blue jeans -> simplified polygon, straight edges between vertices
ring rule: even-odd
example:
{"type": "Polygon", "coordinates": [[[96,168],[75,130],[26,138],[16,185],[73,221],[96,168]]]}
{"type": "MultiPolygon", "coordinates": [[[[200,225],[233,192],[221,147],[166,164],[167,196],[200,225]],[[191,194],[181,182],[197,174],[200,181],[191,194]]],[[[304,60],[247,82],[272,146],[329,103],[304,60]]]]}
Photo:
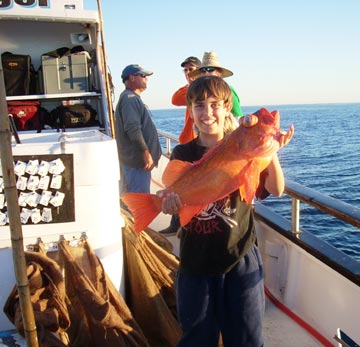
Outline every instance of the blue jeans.
{"type": "Polygon", "coordinates": [[[141,168],[135,168],[129,167],[121,163],[121,176],[120,195],[127,192],[131,192],[150,193],[151,171],[145,170],[141,168]]]}
{"type": "Polygon", "coordinates": [[[192,275],[183,273],[179,271],[177,275],[177,299],[178,317],[183,331],[183,335],[177,346],[182,347],[197,347],[201,346],[212,347],[218,347],[219,335],[221,331],[224,347],[263,347],[262,324],[265,308],[265,302],[262,261],[257,246],[253,247],[232,270],[226,274],[210,276],[206,275],[192,275]]]}

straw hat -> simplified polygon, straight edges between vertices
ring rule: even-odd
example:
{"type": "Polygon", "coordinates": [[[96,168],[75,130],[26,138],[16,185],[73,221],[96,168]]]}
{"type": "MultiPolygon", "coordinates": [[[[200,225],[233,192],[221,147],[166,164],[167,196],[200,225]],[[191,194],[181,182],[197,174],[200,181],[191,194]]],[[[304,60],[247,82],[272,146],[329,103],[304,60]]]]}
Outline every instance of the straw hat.
{"type": "Polygon", "coordinates": [[[228,77],[233,75],[233,72],[221,66],[216,52],[205,52],[200,66],[199,67],[199,68],[193,71],[189,74],[189,77],[196,77],[201,74],[200,73],[200,69],[204,67],[213,67],[219,69],[222,73],[221,77],[223,78],[228,77]]]}

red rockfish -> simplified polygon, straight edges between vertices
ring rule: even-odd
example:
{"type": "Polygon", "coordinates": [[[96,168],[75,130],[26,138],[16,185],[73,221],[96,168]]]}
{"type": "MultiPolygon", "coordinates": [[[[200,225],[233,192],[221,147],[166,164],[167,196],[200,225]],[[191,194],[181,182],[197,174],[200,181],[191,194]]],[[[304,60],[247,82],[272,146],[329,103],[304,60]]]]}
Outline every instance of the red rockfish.
{"type": "MultiPolygon", "coordinates": [[[[164,171],[162,178],[163,182],[166,187],[163,196],[166,196],[166,192],[176,192],[180,198],[183,206],[178,212],[182,226],[186,225],[192,217],[202,211],[207,205],[227,196],[239,188],[241,196],[246,203],[250,204],[254,198],[259,182],[260,173],[268,166],[272,159],[273,155],[280,147],[278,140],[282,133],[279,127],[280,123],[280,116],[278,111],[269,112],[266,108],[262,108],[256,112],[241,119],[240,126],[205,154],[199,161],[192,163],[176,160],[171,160],[164,171]]],[[[134,193],[126,193],[121,198],[134,216],[134,231],[139,232],[148,226],[151,222],[161,211],[162,199],[154,194],[134,193]]]]}

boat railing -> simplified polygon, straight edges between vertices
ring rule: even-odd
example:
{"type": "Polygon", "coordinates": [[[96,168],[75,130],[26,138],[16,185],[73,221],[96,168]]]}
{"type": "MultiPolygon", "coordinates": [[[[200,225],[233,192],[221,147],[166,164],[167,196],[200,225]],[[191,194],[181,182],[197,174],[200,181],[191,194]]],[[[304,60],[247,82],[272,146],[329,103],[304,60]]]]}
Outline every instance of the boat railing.
{"type": "Polygon", "coordinates": [[[159,137],[161,142],[162,138],[165,142],[166,143],[162,143],[163,147],[163,153],[166,157],[170,157],[171,152],[173,147],[177,144],[179,143],[178,138],[174,135],[167,133],[159,131],[158,132],[158,137],[159,137]]]}
{"type": "Polygon", "coordinates": [[[354,206],[309,188],[288,179],[286,179],[285,193],[292,197],[292,232],[295,233],[301,232],[299,227],[300,213],[300,201],[301,201],[325,213],[333,216],[341,220],[358,228],[360,228],[360,209],[354,206]]]}

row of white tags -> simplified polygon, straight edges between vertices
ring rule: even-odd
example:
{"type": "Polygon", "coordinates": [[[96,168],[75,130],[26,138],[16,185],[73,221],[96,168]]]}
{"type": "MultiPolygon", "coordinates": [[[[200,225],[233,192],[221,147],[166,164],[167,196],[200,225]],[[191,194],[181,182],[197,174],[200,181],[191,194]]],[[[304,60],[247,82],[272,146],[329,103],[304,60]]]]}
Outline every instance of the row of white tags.
{"type": "Polygon", "coordinates": [[[34,175],[38,174],[40,176],[45,176],[49,173],[53,175],[59,175],[66,169],[61,159],[57,159],[49,162],[47,161],[41,161],[40,164],[38,160],[30,160],[26,163],[22,161],[17,161],[14,167],[14,173],[18,176],[22,176],[26,173],[30,175],[34,175]]]}
{"type": "MultiPolygon", "coordinates": [[[[27,190],[31,191],[35,191],[39,189],[46,190],[50,187],[50,188],[55,189],[60,189],[62,182],[62,175],[53,175],[50,179],[50,176],[44,176],[40,177],[36,175],[32,175],[28,177],[24,176],[19,176],[16,182],[16,186],[18,190],[23,191],[27,190]]],[[[4,182],[2,177],[0,177],[0,193],[2,193],[4,188],[4,182]]]]}
{"type": "MultiPolygon", "coordinates": [[[[45,207],[42,209],[36,208],[30,209],[26,208],[22,208],[20,214],[20,220],[22,224],[26,224],[30,221],[34,224],[41,223],[39,222],[50,223],[52,220],[52,215],[51,208],[45,207]]],[[[0,213],[0,225],[3,226],[9,224],[9,218],[8,213],[6,210],[5,213],[1,212],[0,213]]]]}
{"type": "MultiPolygon", "coordinates": [[[[36,224],[40,222],[50,223],[52,220],[52,213],[51,208],[46,208],[41,209],[36,208],[34,209],[22,208],[21,212],[20,213],[20,220],[22,224],[27,224],[30,219],[33,224],[36,224]]],[[[6,210],[4,213],[0,211],[0,226],[4,226],[8,224],[9,222],[8,212],[6,210]]]]}
{"type": "MultiPolygon", "coordinates": [[[[64,193],[57,191],[53,196],[51,191],[43,191],[41,195],[35,192],[31,192],[27,193],[21,192],[18,199],[19,206],[24,207],[28,206],[32,207],[36,207],[40,204],[44,206],[48,206],[50,204],[55,207],[59,207],[62,206],[65,197],[64,193]]],[[[0,194],[0,210],[7,206],[4,194],[0,194]]]]}

